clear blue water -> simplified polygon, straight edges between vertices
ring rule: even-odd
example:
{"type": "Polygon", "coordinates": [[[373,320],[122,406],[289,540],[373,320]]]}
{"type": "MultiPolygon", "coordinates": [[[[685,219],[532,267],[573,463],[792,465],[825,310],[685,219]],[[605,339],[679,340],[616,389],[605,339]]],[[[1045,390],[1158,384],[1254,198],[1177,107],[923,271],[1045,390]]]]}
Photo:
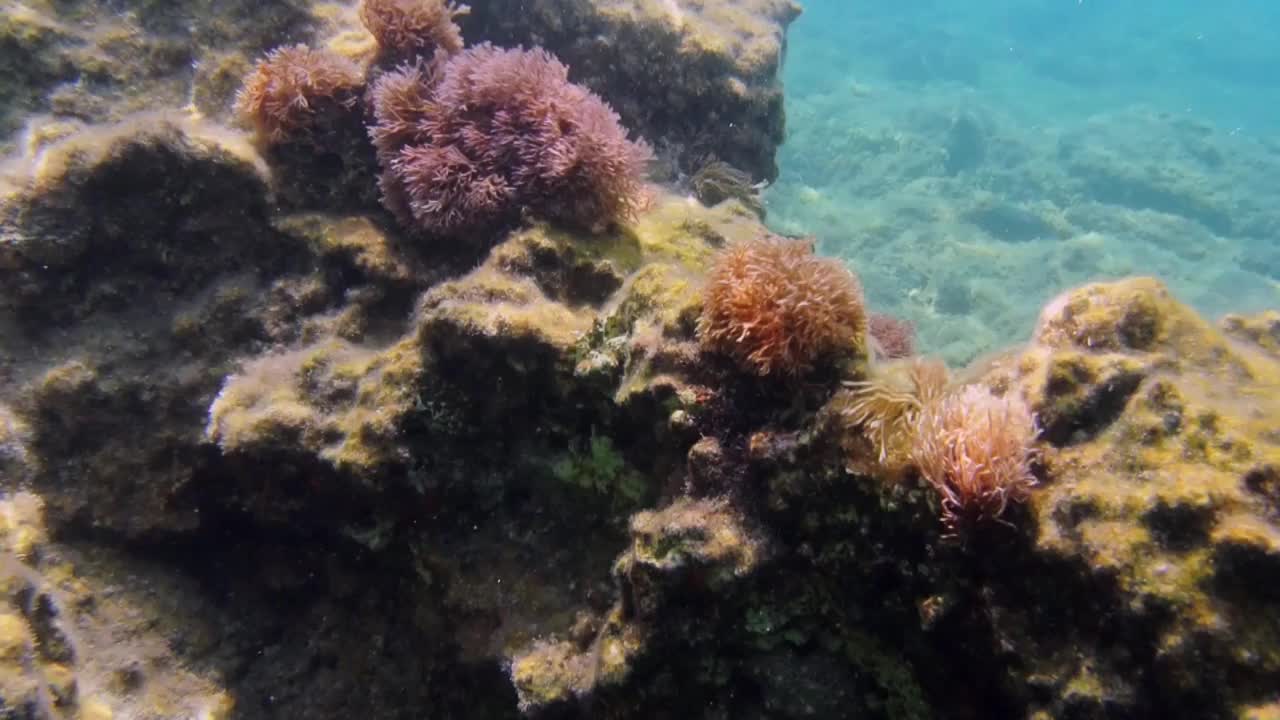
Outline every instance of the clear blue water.
{"type": "Polygon", "coordinates": [[[1034,0],[959,3],[941,0],[896,3],[807,0],[805,13],[791,29],[785,74],[789,136],[780,156],[781,176],[767,196],[771,224],[780,231],[817,235],[825,252],[845,258],[863,279],[874,307],[915,321],[923,347],[956,363],[1027,338],[1042,304],[1064,288],[1095,280],[1145,273],[1164,279],[1179,297],[1211,316],[1280,306],[1280,4],[1258,0],[1147,2],[1136,0],[1034,0]]]}

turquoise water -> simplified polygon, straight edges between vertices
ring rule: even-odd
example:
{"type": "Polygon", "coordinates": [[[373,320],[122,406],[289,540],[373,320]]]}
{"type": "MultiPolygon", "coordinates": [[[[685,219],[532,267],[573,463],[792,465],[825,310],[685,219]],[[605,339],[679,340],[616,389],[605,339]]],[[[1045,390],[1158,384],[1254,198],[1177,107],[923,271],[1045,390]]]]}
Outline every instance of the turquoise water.
{"type": "Polygon", "coordinates": [[[766,195],[771,224],[779,231],[817,235],[823,251],[844,258],[862,277],[872,306],[916,322],[922,347],[957,364],[1029,337],[1039,308],[1058,291],[1091,280],[1146,273],[1164,279],[1179,297],[1211,316],[1280,306],[1280,44],[1280,5],[1262,0],[1151,2],[1115,0],[1051,0],[958,3],[940,0],[899,3],[810,0],[790,34],[785,76],[789,137],[780,155],[781,177],[766,195]]]}

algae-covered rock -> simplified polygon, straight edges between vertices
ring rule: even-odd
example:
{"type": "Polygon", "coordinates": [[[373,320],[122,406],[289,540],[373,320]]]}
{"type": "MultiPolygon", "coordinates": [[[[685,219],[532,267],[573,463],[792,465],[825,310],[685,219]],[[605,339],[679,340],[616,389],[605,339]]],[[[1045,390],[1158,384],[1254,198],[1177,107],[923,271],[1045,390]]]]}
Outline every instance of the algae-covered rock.
{"type": "Polygon", "coordinates": [[[638,513],[631,518],[630,545],[615,562],[614,575],[622,598],[605,614],[598,630],[590,638],[535,642],[517,653],[511,662],[511,675],[524,713],[540,713],[556,707],[564,709],[583,699],[610,704],[612,698],[626,697],[626,683],[638,681],[641,688],[648,680],[632,676],[636,668],[650,666],[665,649],[686,639],[668,633],[679,615],[728,591],[731,586],[746,581],[766,559],[766,543],[757,529],[749,528],[743,516],[724,501],[679,499],[663,510],[638,513]]]}
{"type": "MultiPolygon", "coordinates": [[[[205,481],[222,486],[203,431],[208,406],[239,354],[261,351],[272,344],[338,336],[351,341],[385,331],[384,312],[402,316],[411,304],[415,279],[404,260],[367,221],[309,216],[278,222],[269,216],[270,178],[264,162],[241,135],[182,116],[145,115],[121,125],[79,132],[51,145],[11,175],[1,200],[0,366],[10,381],[0,391],[13,419],[6,420],[5,459],[21,458],[35,487],[46,494],[50,514],[130,533],[198,527],[205,481]]],[[[364,432],[359,422],[349,432],[364,432]]]]}
{"type": "Polygon", "coordinates": [[[137,574],[128,588],[111,589],[111,574],[125,569],[127,564],[101,558],[86,562],[73,550],[50,541],[43,522],[41,500],[30,493],[20,492],[0,496],[0,586],[4,597],[0,610],[0,709],[16,717],[88,719],[172,715],[229,718],[234,702],[216,674],[185,665],[169,645],[177,616],[162,612],[143,589],[150,579],[145,568],[131,567],[137,574]]]}
{"type": "Polygon", "coordinates": [[[724,590],[727,585],[750,574],[764,560],[765,548],[761,538],[743,525],[741,516],[724,503],[711,500],[681,500],[660,511],[637,513],[631,520],[632,546],[621,558],[615,572],[627,585],[624,596],[634,614],[644,617],[656,614],[672,593],[687,585],[691,576],[697,576],[696,585],[712,593],[724,590]]]}
{"type": "Polygon", "coordinates": [[[399,462],[394,446],[399,424],[418,400],[414,392],[422,372],[420,352],[410,343],[400,343],[381,352],[365,350],[335,339],[296,351],[270,355],[252,361],[228,381],[211,406],[207,435],[226,453],[252,453],[255,449],[268,451],[289,447],[310,448],[340,471],[362,477],[382,466],[399,462]]]}
{"type": "Polygon", "coordinates": [[[61,512],[107,517],[119,511],[122,524],[189,523],[176,506],[145,521],[139,509],[162,499],[191,478],[193,462],[174,463],[176,457],[194,458],[195,437],[182,430],[180,418],[202,414],[198,398],[216,387],[217,366],[232,348],[266,339],[261,325],[246,313],[246,298],[280,262],[289,245],[275,242],[265,219],[266,169],[248,147],[218,129],[174,118],[149,117],[121,127],[74,135],[44,150],[0,200],[5,261],[0,313],[6,373],[16,381],[3,390],[19,419],[29,428],[28,449],[41,466],[34,483],[57,491],[48,501],[61,512]],[[172,330],[179,314],[201,312],[221,320],[186,338],[172,330]],[[153,429],[139,432],[143,418],[159,422],[153,429]],[[65,477],[80,477],[84,483],[62,483],[65,477]]]}
{"type": "Polygon", "coordinates": [[[1079,563],[1079,593],[1105,593],[1112,623],[1123,624],[1132,638],[1126,650],[1095,647],[1094,679],[1088,682],[1059,677],[1060,702],[1075,705],[1083,692],[1095,698],[1096,712],[1146,712],[1178,702],[1177,716],[1216,717],[1241,711],[1243,704],[1263,698],[1280,671],[1280,606],[1269,588],[1280,578],[1280,548],[1273,477],[1280,462],[1272,419],[1280,415],[1280,364],[1271,349],[1266,317],[1226,319],[1225,332],[1202,320],[1153,279],[1138,279],[1090,286],[1067,293],[1046,308],[1030,349],[999,363],[987,381],[1022,389],[1046,423],[1045,440],[1056,447],[1045,458],[1052,481],[1037,493],[1033,507],[1037,522],[1036,553],[1079,563]],[[1157,690],[1153,696],[1129,682],[1140,671],[1157,690]]]}
{"type": "Polygon", "coordinates": [[[32,457],[27,445],[30,438],[30,429],[8,406],[0,405],[0,479],[0,483],[10,486],[28,481],[35,469],[32,457]]]}
{"type": "Polygon", "coordinates": [[[320,33],[337,36],[343,24],[327,4],[295,0],[270,4],[184,0],[178,2],[77,0],[62,2],[32,0],[7,4],[0,18],[0,65],[6,69],[0,87],[0,149],[13,149],[15,134],[24,124],[39,127],[49,118],[115,122],[130,114],[156,108],[178,109],[191,103],[209,117],[226,118],[243,70],[254,57],[277,43],[280,37],[320,33]]]}
{"type": "MultiPolygon", "coordinates": [[[[89,717],[706,717],[1265,717],[1280,677],[1280,461],[1273,418],[1280,416],[1280,367],[1275,312],[1206,323],[1150,278],[1086,286],[1049,304],[1029,344],[957,374],[921,361],[878,364],[867,353],[801,377],[756,377],[697,338],[706,273],[720,247],[765,234],[754,211],[734,198],[711,207],[660,192],[635,220],[591,234],[528,220],[484,245],[397,236],[379,217],[288,210],[274,166],[241,136],[188,116],[145,115],[106,129],[51,131],[31,157],[6,171],[0,205],[0,690],[21,713],[89,717]],[[963,391],[1027,403],[1037,415],[1037,444],[996,520],[964,534],[944,532],[938,487],[922,480],[917,458],[874,431],[885,427],[909,440],[920,406],[963,391]],[[841,411],[850,393],[879,383],[883,402],[860,414],[841,411]]],[[[626,22],[663,23],[640,7],[626,22]]]]}
{"type": "MultiPolygon", "coordinates": [[[[378,632],[351,637],[329,597],[352,584],[409,609],[386,622],[434,637],[415,651],[453,678],[494,671],[510,649],[572,628],[583,606],[595,617],[616,601],[607,585],[612,561],[624,544],[627,514],[666,493],[666,477],[678,477],[708,383],[693,335],[702,270],[719,245],[763,232],[753,213],[732,202],[710,210],[682,198],[663,196],[637,222],[594,236],[534,224],[511,233],[468,270],[451,250],[419,247],[364,217],[273,211],[278,182],[255,149],[236,134],[184,117],[157,115],[56,140],[13,175],[4,199],[4,376],[6,485],[29,479],[58,531],[79,538],[87,530],[149,548],[153,538],[170,538],[214,564],[189,566],[194,576],[240,587],[245,623],[229,624],[219,668],[247,650],[240,641],[261,624],[279,624],[284,645],[234,683],[236,695],[279,698],[301,716],[324,716],[396,680],[374,664],[360,692],[315,691],[321,680],[281,677],[323,653],[374,658],[365,645],[384,641],[378,632]],[[316,567],[305,552],[298,568],[276,559],[294,537],[319,557],[375,552],[390,574],[316,567]],[[301,646],[305,617],[275,618],[258,592],[315,595],[320,640],[301,646]],[[242,565],[226,557],[238,541],[251,550],[242,565]]],[[[433,708],[451,708],[457,696],[437,693],[433,708]]],[[[615,622],[618,638],[635,632],[615,622]]]]}
{"type": "Polygon", "coordinates": [[[962,381],[1025,397],[1044,421],[1032,500],[982,532],[951,540],[942,534],[934,499],[909,468],[877,466],[874,446],[833,442],[819,415],[789,434],[764,426],[749,435],[746,468],[735,468],[733,435],[697,441],[687,457],[692,477],[728,472],[744,497],[763,492],[761,501],[722,506],[738,528],[755,523],[769,536],[770,562],[737,574],[733,553],[714,553],[707,537],[741,537],[719,531],[708,501],[677,500],[665,510],[632,517],[633,542],[614,569],[623,603],[601,625],[603,636],[634,628],[612,684],[582,659],[606,645],[543,644],[518,657],[516,684],[527,709],[595,707],[616,698],[670,708],[692,701],[708,715],[742,712],[724,693],[747,682],[773,717],[803,716],[838,694],[843,711],[870,717],[925,717],[976,712],[997,716],[1084,717],[1244,717],[1264,710],[1277,677],[1277,541],[1273,406],[1280,369],[1270,344],[1267,315],[1227,318],[1221,331],[1177,302],[1158,282],[1142,278],[1075,290],[1047,307],[1031,344],[960,374],[962,381]],[[824,695],[799,678],[779,684],[779,667],[809,667],[806,675],[856,678],[824,695]]]}
{"type": "Polygon", "coordinates": [[[718,159],[745,171],[758,180],[772,180],[778,175],[774,155],[783,138],[784,116],[779,70],[783,60],[786,28],[800,13],[800,5],[792,0],[707,1],[539,0],[535,2],[498,1],[473,4],[470,14],[459,18],[465,36],[472,42],[489,41],[501,45],[542,45],[571,67],[571,78],[595,90],[614,106],[627,126],[649,140],[684,172],[691,174],[710,160],[718,159]]]}

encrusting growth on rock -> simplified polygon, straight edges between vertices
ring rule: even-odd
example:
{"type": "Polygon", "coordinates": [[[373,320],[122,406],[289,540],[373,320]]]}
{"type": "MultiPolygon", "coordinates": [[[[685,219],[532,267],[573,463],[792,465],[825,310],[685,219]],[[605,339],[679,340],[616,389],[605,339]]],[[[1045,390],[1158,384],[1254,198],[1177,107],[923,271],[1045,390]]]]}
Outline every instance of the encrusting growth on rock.
{"type": "Polygon", "coordinates": [[[822,361],[866,347],[867,317],[861,286],[857,278],[839,260],[814,255],[811,240],[764,235],[757,239],[733,245],[720,254],[709,274],[703,311],[698,323],[698,335],[705,348],[733,357],[745,370],[757,375],[802,376],[822,361]]]}
{"type": "Polygon", "coordinates": [[[869,317],[869,335],[871,339],[875,357],[879,359],[890,360],[910,357],[916,354],[915,345],[915,325],[909,321],[883,313],[871,313],[869,317]]]}

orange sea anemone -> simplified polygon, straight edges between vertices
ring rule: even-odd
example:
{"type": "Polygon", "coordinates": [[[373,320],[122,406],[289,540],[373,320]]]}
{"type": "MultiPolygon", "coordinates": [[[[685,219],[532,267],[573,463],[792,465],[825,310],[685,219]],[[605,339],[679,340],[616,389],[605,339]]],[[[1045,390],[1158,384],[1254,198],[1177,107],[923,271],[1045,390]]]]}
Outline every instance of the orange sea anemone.
{"type": "Polygon", "coordinates": [[[720,254],[710,272],[697,332],[704,348],[733,357],[745,369],[757,375],[802,375],[823,360],[866,347],[867,317],[860,282],[839,260],[814,255],[811,241],[769,235],[732,245],[720,254]]]}
{"type": "Polygon", "coordinates": [[[936,401],[925,404],[916,417],[915,438],[911,456],[924,478],[940,495],[943,521],[953,534],[984,521],[999,520],[1010,504],[1026,500],[1036,482],[1030,467],[1035,455],[1034,442],[1037,432],[1034,416],[1020,396],[1012,395],[997,397],[985,386],[969,385],[936,401]]]}
{"type": "Polygon", "coordinates": [[[428,58],[438,49],[450,54],[460,52],[463,47],[463,38],[454,18],[469,11],[469,7],[442,0],[363,0],[359,10],[360,18],[384,52],[400,56],[420,55],[428,58]]]}
{"type": "Polygon", "coordinates": [[[260,140],[271,144],[309,134],[323,114],[337,110],[346,111],[357,105],[364,78],[360,68],[351,60],[330,51],[312,49],[302,44],[277,48],[257,63],[236,97],[235,111],[252,125],[260,140]]]}

